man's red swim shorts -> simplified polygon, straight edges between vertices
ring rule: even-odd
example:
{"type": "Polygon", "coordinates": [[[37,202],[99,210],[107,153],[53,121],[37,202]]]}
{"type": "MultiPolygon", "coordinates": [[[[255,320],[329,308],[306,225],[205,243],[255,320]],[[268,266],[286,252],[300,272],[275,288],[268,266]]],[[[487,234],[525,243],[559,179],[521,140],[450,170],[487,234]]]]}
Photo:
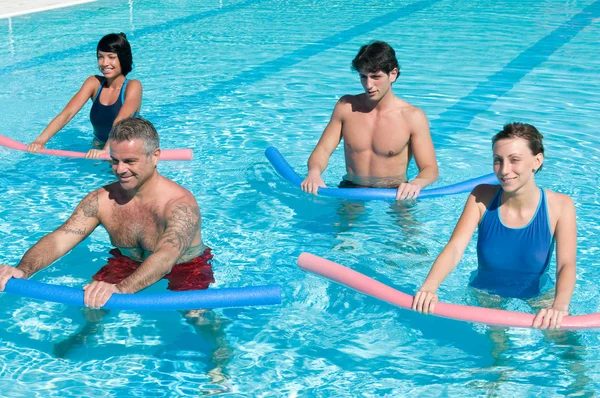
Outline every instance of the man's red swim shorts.
{"type": "MultiPolygon", "coordinates": [[[[203,290],[207,289],[214,279],[211,262],[212,256],[210,247],[207,247],[202,255],[188,262],[177,264],[172,268],[171,272],[163,278],[169,280],[168,289],[174,291],[203,290]]],[[[107,264],[103,267],[93,276],[93,280],[116,284],[131,275],[138,267],[140,263],[129,258],[123,255],[118,248],[114,248],[109,252],[113,257],[109,258],[107,264]]]]}

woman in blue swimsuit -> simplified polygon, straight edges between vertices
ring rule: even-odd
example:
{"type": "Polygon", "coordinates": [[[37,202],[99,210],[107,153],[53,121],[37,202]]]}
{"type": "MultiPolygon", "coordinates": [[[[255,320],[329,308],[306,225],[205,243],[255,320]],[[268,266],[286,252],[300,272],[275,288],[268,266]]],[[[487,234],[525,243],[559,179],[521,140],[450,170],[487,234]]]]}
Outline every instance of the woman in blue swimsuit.
{"type": "Polygon", "coordinates": [[[95,158],[109,151],[108,135],[113,125],[125,118],[133,116],[140,111],[142,96],[142,84],[137,80],[127,80],[126,76],[132,69],[132,57],[131,48],[124,33],[106,35],[99,42],[97,48],[97,55],[98,65],[102,76],[91,76],[87,78],[78,92],[70,101],[59,115],[52,120],[36,140],[29,144],[28,150],[32,152],[39,152],[49,140],[71,120],[81,109],[90,98],[93,102],[90,114],[90,118],[94,131],[95,140],[94,145],[103,149],[93,149],[88,152],[86,157],[95,158]]]}
{"type": "Polygon", "coordinates": [[[542,167],[544,156],[543,138],[536,128],[527,124],[511,123],[492,138],[493,147],[494,171],[501,185],[480,185],[474,189],[468,199],[462,214],[449,241],[437,258],[425,281],[414,297],[413,310],[425,313],[431,313],[438,299],[436,291],[442,282],[459,262],[477,227],[478,239],[477,245],[478,265],[477,273],[470,286],[506,297],[530,298],[538,295],[556,244],[556,287],[553,305],[540,311],[535,318],[533,326],[540,328],[559,328],[562,318],[567,314],[576,279],[576,219],[574,203],[569,196],[542,189],[536,185],[534,176],[542,167]]]}

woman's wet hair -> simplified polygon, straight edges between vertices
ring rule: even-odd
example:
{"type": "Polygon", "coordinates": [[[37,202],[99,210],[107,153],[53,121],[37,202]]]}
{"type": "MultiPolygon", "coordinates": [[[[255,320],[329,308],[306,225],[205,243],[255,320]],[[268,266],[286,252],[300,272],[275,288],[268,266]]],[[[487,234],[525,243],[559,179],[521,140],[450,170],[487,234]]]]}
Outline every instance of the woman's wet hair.
{"type": "Polygon", "coordinates": [[[100,40],[97,46],[97,51],[116,53],[120,63],[123,75],[127,75],[132,69],[133,64],[131,48],[125,34],[126,33],[112,33],[105,36],[100,40]]]}
{"type": "Polygon", "coordinates": [[[157,132],[152,123],[145,119],[140,117],[130,117],[120,121],[114,125],[109,135],[108,139],[115,142],[131,141],[138,139],[142,141],[144,153],[149,156],[153,153],[155,149],[159,148],[159,137],[157,132]]]}
{"type": "MultiPolygon", "coordinates": [[[[540,153],[544,156],[543,136],[534,126],[524,123],[515,122],[504,125],[503,130],[497,133],[492,139],[492,146],[494,146],[498,140],[520,138],[526,140],[531,151],[534,156],[540,153]]],[[[541,165],[537,171],[541,170],[542,166],[541,165]]]]}
{"type": "Polygon", "coordinates": [[[398,75],[400,70],[394,49],[388,44],[382,41],[376,41],[369,44],[362,46],[352,62],[352,69],[356,71],[363,71],[369,73],[376,73],[380,71],[389,74],[393,69],[398,68],[398,75]]]}

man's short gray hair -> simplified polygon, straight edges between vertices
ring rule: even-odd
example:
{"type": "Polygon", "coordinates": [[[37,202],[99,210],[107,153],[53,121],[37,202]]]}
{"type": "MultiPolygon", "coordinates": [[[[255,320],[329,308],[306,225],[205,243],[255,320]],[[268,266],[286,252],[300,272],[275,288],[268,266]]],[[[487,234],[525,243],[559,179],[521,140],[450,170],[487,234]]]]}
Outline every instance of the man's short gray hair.
{"type": "Polygon", "coordinates": [[[117,142],[130,141],[137,139],[141,140],[143,144],[143,150],[146,155],[149,155],[153,153],[155,149],[159,148],[159,138],[156,130],[152,123],[145,119],[140,117],[135,116],[129,118],[123,119],[113,126],[108,138],[109,140],[117,142]]]}

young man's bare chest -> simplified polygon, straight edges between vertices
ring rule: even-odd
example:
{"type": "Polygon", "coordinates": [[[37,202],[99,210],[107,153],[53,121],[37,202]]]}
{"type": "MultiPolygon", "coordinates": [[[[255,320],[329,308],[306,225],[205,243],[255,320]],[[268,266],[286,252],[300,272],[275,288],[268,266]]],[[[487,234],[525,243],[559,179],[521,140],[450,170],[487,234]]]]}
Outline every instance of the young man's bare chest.
{"type": "Polygon", "coordinates": [[[388,157],[393,157],[398,155],[405,151],[409,142],[410,136],[409,126],[406,123],[401,112],[389,112],[384,114],[352,112],[345,119],[342,128],[342,133],[344,141],[345,149],[349,154],[359,154],[365,152],[374,153],[379,156],[388,157]]]}

